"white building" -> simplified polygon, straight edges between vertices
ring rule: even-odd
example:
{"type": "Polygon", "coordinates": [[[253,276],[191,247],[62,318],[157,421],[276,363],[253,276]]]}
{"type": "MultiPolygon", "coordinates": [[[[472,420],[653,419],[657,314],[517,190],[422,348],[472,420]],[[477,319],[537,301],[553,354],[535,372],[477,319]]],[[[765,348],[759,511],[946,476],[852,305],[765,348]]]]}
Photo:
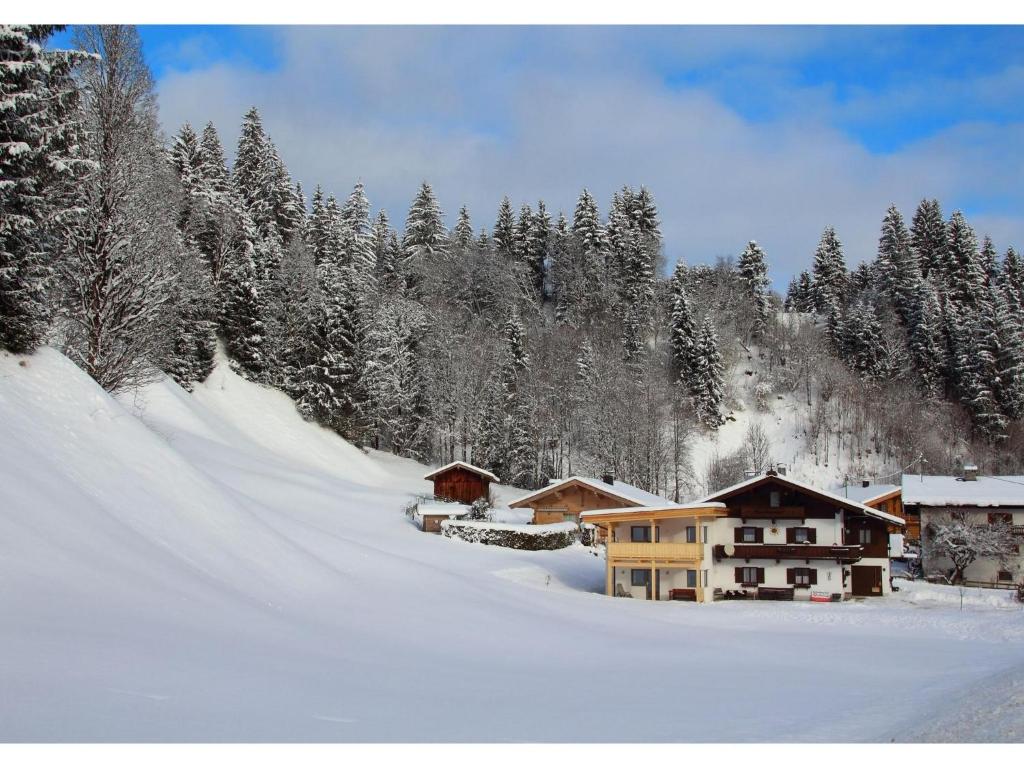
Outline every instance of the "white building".
{"type": "Polygon", "coordinates": [[[840,600],[850,596],[884,595],[890,593],[889,526],[902,526],[903,519],[774,473],[767,473],[727,488],[693,504],[618,508],[582,512],[581,519],[604,528],[607,538],[606,594],[658,600],[685,599],[704,602],[718,597],[757,597],[764,599],[840,600]]]}
{"type": "MultiPolygon", "coordinates": [[[[1024,544],[1024,476],[979,476],[976,466],[966,465],[961,476],[915,475],[906,473],[902,478],[902,499],[907,516],[919,517],[923,547],[922,566],[926,575],[937,573],[948,574],[952,569],[952,563],[942,558],[927,558],[929,524],[948,519],[951,514],[964,514],[969,521],[986,524],[1000,522],[1009,524],[1014,535],[1024,544]]],[[[1004,564],[991,559],[979,559],[965,569],[964,576],[966,581],[980,585],[1007,586],[1024,581],[1024,560],[1019,553],[1004,564]]]]}

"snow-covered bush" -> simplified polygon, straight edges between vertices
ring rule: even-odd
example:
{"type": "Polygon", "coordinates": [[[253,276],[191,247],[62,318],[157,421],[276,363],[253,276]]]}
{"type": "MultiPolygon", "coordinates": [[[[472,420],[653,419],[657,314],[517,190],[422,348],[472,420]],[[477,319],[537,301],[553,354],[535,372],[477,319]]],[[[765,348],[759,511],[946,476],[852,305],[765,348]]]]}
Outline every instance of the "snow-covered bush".
{"type": "Polygon", "coordinates": [[[951,577],[953,583],[962,583],[965,569],[978,559],[991,558],[1002,564],[1010,557],[1016,553],[1017,545],[1008,525],[1004,523],[991,523],[974,520],[965,512],[951,512],[927,525],[924,543],[925,553],[929,561],[939,558],[949,559],[953,566],[951,577]]]}
{"type": "Polygon", "coordinates": [[[558,523],[547,525],[522,525],[487,523],[474,521],[454,520],[446,520],[441,523],[441,534],[446,537],[459,539],[463,541],[530,551],[563,549],[579,540],[579,527],[573,523],[558,523]]]}
{"type": "Polygon", "coordinates": [[[490,522],[494,519],[490,511],[492,506],[491,502],[486,498],[481,497],[475,501],[470,505],[470,511],[466,518],[468,520],[490,522]]]}
{"type": "Polygon", "coordinates": [[[770,401],[773,390],[772,383],[765,381],[757,383],[753,390],[755,405],[758,411],[767,413],[770,409],[770,401]]]}

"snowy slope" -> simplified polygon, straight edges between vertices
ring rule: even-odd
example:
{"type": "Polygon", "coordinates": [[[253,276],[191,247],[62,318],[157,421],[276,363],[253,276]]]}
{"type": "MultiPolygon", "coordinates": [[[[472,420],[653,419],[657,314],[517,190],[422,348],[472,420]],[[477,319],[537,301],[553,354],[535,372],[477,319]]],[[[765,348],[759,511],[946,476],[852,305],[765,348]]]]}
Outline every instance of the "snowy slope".
{"type": "Polygon", "coordinates": [[[555,552],[513,552],[421,534],[401,514],[410,494],[428,491],[421,464],[378,454],[365,455],[336,436],[302,421],[284,396],[238,379],[224,364],[191,396],[168,380],[114,401],[62,356],[48,348],[27,359],[0,354],[0,699],[0,740],[201,740],[367,741],[380,740],[657,740],[890,740],[922,726],[921,717],[1004,670],[1024,670],[1024,615],[1014,605],[966,610],[937,601],[907,599],[846,605],[774,604],[654,604],[603,597],[603,562],[582,546],[555,552]]]}

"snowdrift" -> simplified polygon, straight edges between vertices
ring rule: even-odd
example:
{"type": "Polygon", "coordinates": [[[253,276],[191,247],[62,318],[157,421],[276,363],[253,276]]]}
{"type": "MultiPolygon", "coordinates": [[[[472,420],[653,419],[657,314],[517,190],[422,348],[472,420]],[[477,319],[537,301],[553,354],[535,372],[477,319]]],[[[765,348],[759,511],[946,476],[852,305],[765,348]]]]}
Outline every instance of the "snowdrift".
{"type": "Polygon", "coordinates": [[[583,546],[536,553],[477,546],[421,533],[402,514],[411,494],[430,492],[422,464],[363,451],[301,419],[285,396],[237,378],[224,363],[191,395],[167,380],[116,401],[58,353],[46,348],[28,359],[0,353],[0,707],[0,741],[479,741],[886,740],[992,674],[1024,664],[1024,629],[1019,612],[878,601],[855,605],[654,604],[603,597],[604,563],[583,546]]]}

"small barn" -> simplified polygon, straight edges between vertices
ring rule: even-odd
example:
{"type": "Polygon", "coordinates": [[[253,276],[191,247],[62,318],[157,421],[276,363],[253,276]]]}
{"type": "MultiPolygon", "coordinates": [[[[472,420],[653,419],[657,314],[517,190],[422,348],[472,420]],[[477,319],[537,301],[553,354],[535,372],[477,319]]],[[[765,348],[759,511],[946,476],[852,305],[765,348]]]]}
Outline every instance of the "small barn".
{"type": "Polygon", "coordinates": [[[491,472],[461,461],[456,461],[425,474],[424,479],[432,480],[434,487],[433,491],[435,499],[466,504],[471,504],[479,498],[488,498],[490,482],[500,483],[499,478],[491,472]]]}

